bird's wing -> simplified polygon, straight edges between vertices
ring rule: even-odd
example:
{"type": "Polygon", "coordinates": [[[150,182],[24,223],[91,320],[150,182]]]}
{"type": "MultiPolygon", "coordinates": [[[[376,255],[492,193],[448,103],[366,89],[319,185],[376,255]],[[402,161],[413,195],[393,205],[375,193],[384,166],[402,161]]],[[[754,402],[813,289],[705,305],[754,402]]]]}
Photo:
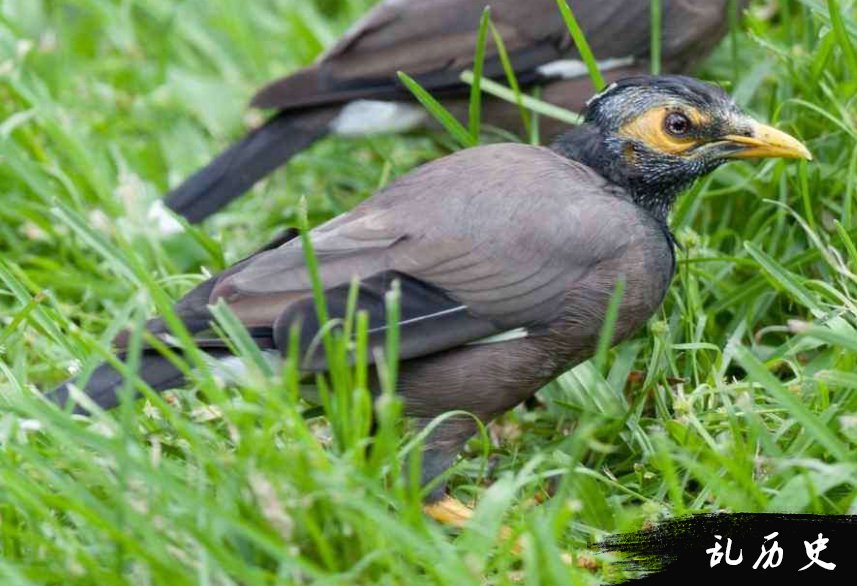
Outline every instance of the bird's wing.
{"type": "MultiPolygon", "coordinates": [[[[601,262],[621,254],[634,236],[627,226],[632,205],[612,192],[604,180],[589,169],[542,148],[507,144],[466,150],[427,165],[402,178],[348,214],[337,218],[311,232],[330,316],[344,317],[351,282],[360,283],[358,307],[370,313],[371,344],[382,341],[386,324],[384,295],[394,279],[401,285],[400,354],[403,359],[422,356],[518,328],[545,326],[558,316],[564,297],[578,280],[601,262]]],[[[294,240],[257,256],[213,282],[207,302],[226,301],[242,323],[257,330],[267,330],[281,349],[294,322],[302,323],[302,339],[309,343],[318,331],[310,279],[299,240],[294,240]]]]}
{"type": "MultiPolygon", "coordinates": [[[[460,81],[461,71],[472,66],[480,17],[487,0],[389,0],[379,5],[360,21],[330,50],[315,65],[265,86],[253,99],[254,106],[281,109],[342,102],[360,98],[383,99],[403,98],[408,95],[395,76],[400,70],[415,78],[427,89],[434,92],[467,89],[460,81]]],[[[537,82],[538,67],[564,57],[573,59],[577,56],[554,0],[495,0],[490,2],[492,19],[510,54],[512,63],[521,83],[537,82]]],[[[571,3],[585,31],[591,34],[599,58],[623,57],[646,52],[648,47],[648,0],[580,0],[571,3]]],[[[503,69],[495,46],[489,34],[484,71],[487,77],[503,76],[503,69]]]]}
{"type": "MultiPolygon", "coordinates": [[[[401,98],[409,95],[397,81],[396,72],[403,71],[414,77],[426,88],[435,91],[451,86],[463,86],[459,78],[461,71],[472,64],[481,13],[487,3],[482,0],[388,0],[377,6],[360,21],[313,66],[267,85],[253,99],[253,106],[280,109],[341,102],[367,97],[374,99],[401,98]]],[[[517,71],[521,73],[558,58],[562,34],[555,20],[538,17],[552,27],[542,27],[538,35],[530,36],[532,27],[522,27],[519,21],[523,11],[518,0],[502,0],[491,5],[493,22],[503,37],[517,71]]],[[[497,76],[503,72],[491,40],[485,65],[486,75],[497,76]]],[[[553,0],[534,0],[540,9],[552,4],[552,12],[557,12],[553,0]]]]}
{"type": "MultiPolygon", "coordinates": [[[[414,77],[427,89],[437,93],[466,91],[466,86],[460,82],[461,71],[472,66],[480,17],[487,0],[387,0],[371,11],[313,66],[267,85],[253,99],[254,106],[281,109],[342,102],[360,98],[389,99],[407,97],[395,74],[400,70],[414,77]]],[[[587,77],[583,63],[569,63],[544,69],[544,65],[560,60],[580,59],[559,12],[555,0],[492,0],[491,5],[493,22],[501,34],[520,82],[526,84],[572,75],[587,77]]],[[[650,0],[571,0],[570,4],[597,58],[603,60],[648,57],[650,42],[650,0]]],[[[726,22],[726,0],[665,0],[663,8],[663,56],[667,63],[696,47],[698,53],[704,36],[719,39],[726,22]]],[[[487,77],[503,77],[502,66],[495,46],[489,35],[484,72],[487,77]]]]}

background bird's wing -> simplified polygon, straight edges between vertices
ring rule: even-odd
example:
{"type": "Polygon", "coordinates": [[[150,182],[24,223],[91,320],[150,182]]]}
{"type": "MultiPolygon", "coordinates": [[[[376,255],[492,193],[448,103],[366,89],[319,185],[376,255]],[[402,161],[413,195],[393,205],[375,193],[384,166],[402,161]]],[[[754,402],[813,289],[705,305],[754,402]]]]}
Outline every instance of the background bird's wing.
{"type": "MultiPolygon", "coordinates": [[[[264,87],[252,100],[257,107],[285,109],[343,102],[359,98],[388,99],[409,97],[398,81],[395,73],[402,71],[414,77],[427,89],[436,93],[465,91],[467,86],[460,82],[461,71],[471,66],[475,51],[478,24],[487,0],[388,0],[380,4],[360,21],[314,65],[264,87]]],[[[493,22],[502,36],[520,83],[527,84],[569,75],[570,69],[543,70],[542,66],[560,59],[579,59],[554,0],[492,0],[491,5],[493,22]]],[[[626,58],[647,59],[650,45],[650,0],[571,0],[570,4],[597,58],[601,60],[626,58]]],[[[667,63],[689,61],[721,37],[726,25],[726,0],[665,0],[663,8],[663,57],[667,63]]],[[[503,72],[498,53],[489,34],[484,73],[487,77],[502,77],[503,72]]],[[[588,76],[583,66],[574,68],[580,77],[588,76]]]]}
{"type": "MultiPolygon", "coordinates": [[[[393,1],[383,2],[361,20],[313,66],[265,86],[253,99],[253,105],[266,108],[289,108],[342,102],[360,98],[387,99],[408,97],[407,91],[398,83],[396,72],[403,71],[414,77],[429,90],[436,91],[452,86],[464,87],[459,78],[461,71],[472,63],[481,13],[486,4],[483,0],[412,0],[407,2],[393,1]]],[[[551,25],[550,29],[543,28],[537,36],[531,36],[518,24],[523,2],[503,0],[492,4],[492,17],[512,56],[517,71],[522,72],[558,58],[562,35],[556,19],[538,18],[551,25]]],[[[486,76],[496,76],[503,72],[492,43],[485,64],[486,76]]],[[[544,5],[552,4],[552,12],[557,13],[553,0],[535,0],[535,4],[544,5]]]]}
{"type": "MultiPolygon", "coordinates": [[[[486,0],[393,0],[380,3],[316,64],[266,86],[254,97],[253,105],[280,111],[169,193],[165,201],[167,206],[194,222],[201,221],[237,197],[264,176],[331,130],[343,130],[337,125],[343,104],[359,99],[382,100],[405,100],[411,97],[395,75],[401,70],[416,78],[421,85],[440,97],[456,117],[465,120],[469,113],[468,86],[460,81],[461,71],[470,67],[475,50],[478,25],[486,0]]],[[[522,85],[543,84],[545,101],[577,111],[594,91],[587,72],[579,58],[553,0],[493,0],[493,21],[505,40],[517,78],[522,85]]],[[[649,0],[571,0],[571,6],[599,60],[618,60],[601,66],[607,81],[647,72],[650,40],[649,0]]],[[[665,71],[680,72],[709,52],[726,30],[726,0],[663,0],[662,54],[665,71]]],[[[499,100],[486,100],[484,122],[500,128],[522,130],[518,106],[499,100]]],[[[483,75],[493,78],[505,77],[490,34],[483,75]]],[[[353,114],[346,120],[359,119],[358,132],[390,130],[389,126],[364,114],[353,114]]],[[[560,122],[548,118],[542,122],[543,135],[551,137],[563,128],[560,122]]]]}
{"type": "MultiPolygon", "coordinates": [[[[623,225],[622,202],[600,176],[583,166],[538,147],[506,144],[467,150],[424,166],[399,180],[351,212],[322,225],[311,233],[330,317],[345,317],[350,283],[359,282],[358,306],[370,315],[370,345],[381,345],[385,334],[385,294],[395,279],[401,286],[400,356],[405,359],[429,354],[518,328],[544,326],[557,316],[567,291],[598,263],[621,254],[631,238],[623,225]]],[[[306,348],[320,329],[312,299],[310,277],[299,240],[294,240],[250,259],[212,282],[206,302],[225,300],[242,322],[283,349],[292,325],[300,322],[303,344],[306,348]]],[[[322,369],[323,359],[310,363],[322,369]]]]}

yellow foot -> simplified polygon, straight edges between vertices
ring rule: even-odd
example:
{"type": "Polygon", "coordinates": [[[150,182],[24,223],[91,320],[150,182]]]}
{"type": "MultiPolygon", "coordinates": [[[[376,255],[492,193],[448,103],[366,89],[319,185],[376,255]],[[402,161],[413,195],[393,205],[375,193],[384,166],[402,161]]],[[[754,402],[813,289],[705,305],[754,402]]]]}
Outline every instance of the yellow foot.
{"type": "Polygon", "coordinates": [[[472,509],[452,497],[446,496],[442,500],[424,506],[424,512],[430,517],[442,524],[457,527],[463,527],[472,516],[473,512],[472,509]]]}
{"type": "MultiPolygon", "coordinates": [[[[473,516],[473,510],[456,499],[446,496],[440,501],[424,506],[424,512],[429,516],[442,524],[458,528],[462,528],[473,516]]],[[[512,530],[508,526],[501,526],[499,535],[501,540],[505,541],[511,538],[513,534],[512,530]]],[[[517,539],[512,549],[516,553],[521,553],[521,544],[517,539]]]]}
{"type": "MultiPolygon", "coordinates": [[[[473,510],[458,500],[446,495],[442,500],[424,506],[424,512],[430,517],[442,524],[458,528],[462,528],[473,516],[473,510]]],[[[597,559],[585,554],[579,554],[574,557],[565,552],[561,554],[561,561],[568,565],[575,565],[580,568],[594,572],[600,565],[597,559]]],[[[500,529],[499,536],[501,541],[507,541],[512,538],[514,534],[508,526],[504,525],[500,529]]],[[[512,545],[511,551],[516,554],[522,554],[524,547],[522,540],[518,538],[512,545]]]]}

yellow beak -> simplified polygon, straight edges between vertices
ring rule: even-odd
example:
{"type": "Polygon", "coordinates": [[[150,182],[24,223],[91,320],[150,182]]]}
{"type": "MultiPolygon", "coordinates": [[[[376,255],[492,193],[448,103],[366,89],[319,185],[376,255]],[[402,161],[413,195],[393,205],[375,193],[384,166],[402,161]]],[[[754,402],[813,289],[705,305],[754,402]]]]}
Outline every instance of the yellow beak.
{"type": "Polygon", "coordinates": [[[804,144],[788,134],[770,126],[751,121],[751,136],[735,135],[724,136],[723,140],[739,145],[741,149],[729,155],[730,158],[793,158],[809,160],[813,159],[812,154],[804,144]]]}

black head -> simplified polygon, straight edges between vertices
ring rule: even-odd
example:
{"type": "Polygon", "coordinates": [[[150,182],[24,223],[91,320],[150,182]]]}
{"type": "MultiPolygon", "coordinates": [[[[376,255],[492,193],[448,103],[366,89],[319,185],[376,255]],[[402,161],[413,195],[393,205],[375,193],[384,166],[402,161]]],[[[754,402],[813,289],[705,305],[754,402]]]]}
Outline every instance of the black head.
{"type": "Polygon", "coordinates": [[[624,79],[612,84],[588,102],[583,126],[560,139],[556,146],[557,150],[592,167],[609,179],[628,189],[639,203],[664,219],[675,196],[698,178],[731,160],[756,157],[812,158],[805,146],[791,136],[754,120],[741,110],[721,88],[692,78],[680,76],[637,76],[624,79]]]}

